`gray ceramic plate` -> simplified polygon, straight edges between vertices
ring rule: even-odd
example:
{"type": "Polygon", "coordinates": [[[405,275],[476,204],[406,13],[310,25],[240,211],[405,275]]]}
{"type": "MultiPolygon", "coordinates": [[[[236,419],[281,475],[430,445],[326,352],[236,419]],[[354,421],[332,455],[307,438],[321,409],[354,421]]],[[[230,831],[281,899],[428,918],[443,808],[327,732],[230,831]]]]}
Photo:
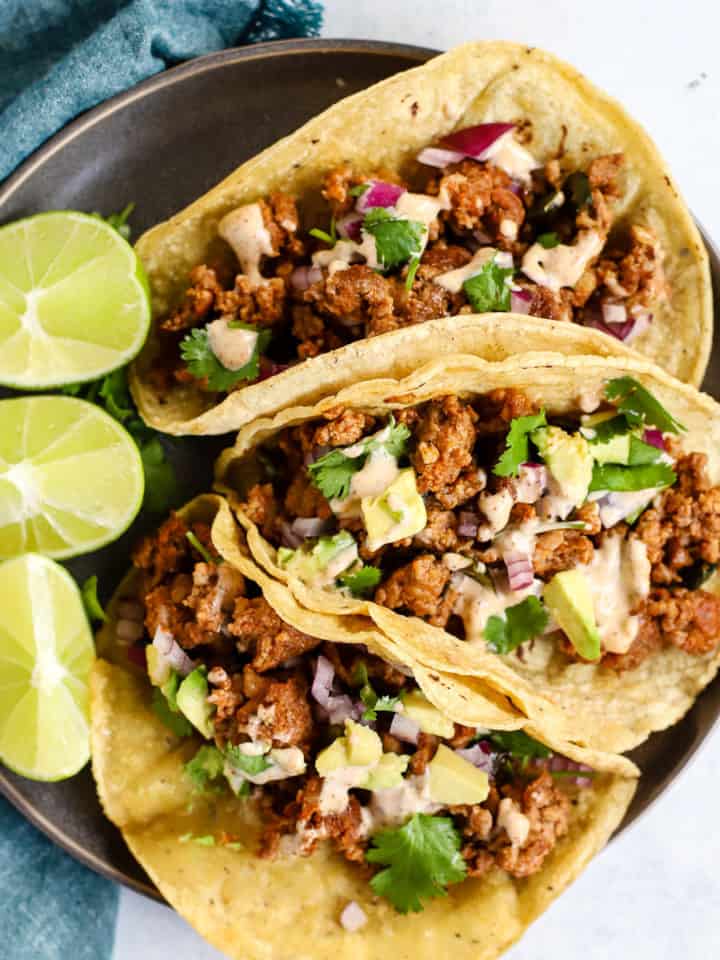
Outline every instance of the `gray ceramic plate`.
{"type": "MultiPolygon", "coordinates": [[[[197,197],[242,162],[341,98],[431,57],[435,51],[401,45],[351,41],[317,40],[280,42],[212,55],[170,70],[79,118],[35,154],[0,189],[0,223],[47,209],[71,208],[111,213],[133,200],[137,206],[131,222],[136,235],[197,197]]],[[[58,785],[33,783],[0,769],[0,791],[40,829],[91,868],[151,896],[159,895],[125,847],[119,832],[102,816],[89,771],[58,785]]],[[[621,829],[626,829],[670,784],[697,750],[720,714],[720,682],[716,682],[703,694],[681,724],[653,737],[632,755],[644,772],[637,795],[621,829]]],[[[188,496],[209,488],[212,459],[222,443],[200,440],[167,442],[186,483],[188,496]]],[[[127,567],[129,546],[147,520],[141,519],[128,534],[110,547],[68,565],[80,579],[97,572],[107,592],[127,567]]],[[[716,347],[706,388],[720,397],[720,347],[716,347]]],[[[716,292],[720,281],[720,258],[710,246],[716,292]]]]}

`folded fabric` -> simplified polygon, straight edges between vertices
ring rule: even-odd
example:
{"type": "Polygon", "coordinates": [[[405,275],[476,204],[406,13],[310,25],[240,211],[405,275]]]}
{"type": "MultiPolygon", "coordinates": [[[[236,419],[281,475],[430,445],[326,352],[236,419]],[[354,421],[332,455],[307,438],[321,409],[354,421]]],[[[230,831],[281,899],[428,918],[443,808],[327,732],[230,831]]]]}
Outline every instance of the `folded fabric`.
{"type": "Polygon", "coordinates": [[[129,0],[2,0],[0,12],[0,180],[7,176],[25,157],[76,115],[174,64],[230,45],[317,34],[321,23],[321,5],[311,0],[129,0]]]}

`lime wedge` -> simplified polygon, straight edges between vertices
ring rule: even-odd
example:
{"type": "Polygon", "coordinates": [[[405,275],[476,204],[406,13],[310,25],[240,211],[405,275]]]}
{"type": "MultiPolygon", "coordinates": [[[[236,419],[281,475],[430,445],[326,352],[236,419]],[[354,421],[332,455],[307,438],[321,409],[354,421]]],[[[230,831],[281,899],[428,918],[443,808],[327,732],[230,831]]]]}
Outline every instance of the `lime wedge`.
{"type": "Polygon", "coordinates": [[[147,280],[136,253],[118,232],[100,219],[72,211],[41,214],[12,223],[0,229],[0,384],[25,389],[35,389],[94,379],[128,362],[140,349],[146,337],[150,320],[150,306],[147,280]]]}
{"type": "Polygon", "coordinates": [[[35,780],[59,780],[77,773],[89,759],[89,676],[94,654],[92,636],[75,582],[66,570],[54,562],[36,554],[27,554],[0,564],[0,603],[2,607],[0,622],[0,759],[15,772],[35,780]]]}
{"type": "Polygon", "coordinates": [[[144,490],[143,467],[137,447],[125,429],[106,413],[88,402],[70,397],[43,396],[0,400],[0,560],[29,550],[58,558],[65,558],[93,550],[117,538],[129,525],[139,510],[144,490]]]}

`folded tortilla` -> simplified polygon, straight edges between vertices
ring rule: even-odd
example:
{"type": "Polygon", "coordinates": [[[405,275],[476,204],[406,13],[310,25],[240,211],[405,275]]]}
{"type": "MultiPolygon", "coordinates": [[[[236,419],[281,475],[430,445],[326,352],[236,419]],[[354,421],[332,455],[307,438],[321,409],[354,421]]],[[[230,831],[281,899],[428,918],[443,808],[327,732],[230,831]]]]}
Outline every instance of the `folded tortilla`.
{"type": "MultiPolygon", "coordinates": [[[[513,654],[502,656],[456,638],[440,628],[344,592],[310,586],[281,566],[275,549],[242,510],[240,494],[256,481],[254,451],[285,428],[313,420],[327,410],[342,409],[380,415],[445,395],[473,396],[501,388],[517,388],[550,416],[574,413],[601,397],[607,380],[628,375],[640,381],[688,430],[682,437],[682,450],[707,454],[709,482],[720,483],[720,407],[715,401],[640,359],[569,357],[550,353],[521,356],[495,365],[469,355],[449,357],[429,364],[402,380],[385,379],[358,383],[315,405],[287,408],[272,418],[258,419],[240,432],[234,446],[223,453],[216,466],[220,489],[228,494],[247,533],[248,544],[255,560],[273,577],[288,585],[303,607],[348,616],[365,616],[416,662],[458,677],[479,679],[506,696],[547,735],[554,733],[582,744],[623,752],[641,743],[652,732],[670,727],[688,711],[698,693],[713,679],[720,665],[720,649],[696,657],[669,645],[649,657],[638,667],[622,673],[595,664],[571,661],[556,652],[555,641],[536,638],[533,656],[525,662],[513,654]]],[[[717,591],[717,574],[703,588],[717,591]]]]}
{"type": "MultiPolygon", "coordinates": [[[[110,620],[97,637],[99,655],[92,674],[91,723],[94,774],[105,813],[120,828],[130,848],[168,901],[213,945],[230,958],[263,957],[322,960],[338,956],[367,959],[391,943],[397,956],[427,960],[451,951],[460,958],[491,960],[507,948],[568,884],[573,881],[619,825],[634,793],[636,768],[625,759],[559,742],[549,745],[598,771],[591,789],[580,790],[572,808],[569,829],[536,875],[518,882],[499,870],[449,887],[447,896],[429,902],[422,913],[401,915],[373,893],[361,871],[323,844],[309,857],[284,856],[271,861],[259,859],[255,852],[262,821],[253,802],[226,795],[197,795],[183,769],[199,743],[174,739],[150,709],[150,684],[141,670],[132,667],[114,635],[118,601],[132,596],[133,580],[128,578],[109,607],[110,620]],[[359,932],[347,933],[337,921],[344,904],[354,900],[368,918],[359,932]],[[204,846],[187,840],[220,832],[234,837],[232,846],[204,846]]],[[[247,555],[241,533],[223,500],[203,496],[181,511],[186,520],[214,518],[212,540],[219,554],[262,588],[264,596],[283,618],[304,631],[341,642],[366,644],[372,653],[399,663],[405,654],[366,623],[358,621],[354,637],[350,620],[304,610],[284,586],[267,577],[247,555]]],[[[472,701],[483,699],[477,692],[444,695],[442,683],[426,686],[425,679],[435,671],[420,671],[416,676],[427,696],[446,713],[472,721],[472,701]]],[[[499,700],[479,709],[482,716],[533,732],[532,725],[499,700]]]]}
{"type": "MultiPolygon", "coordinates": [[[[683,381],[699,385],[707,363],[712,335],[712,295],[707,257],[700,235],[654,143],[624,109],[569,66],[548,53],[514,43],[491,41],[466,44],[342,101],[246,163],[195,203],[142,236],[137,247],[150,279],[156,319],[172,309],[186,287],[189,271],[197,264],[229,258],[229,250],[216,233],[220,219],[231,210],[280,190],[297,196],[305,221],[311,223],[323,175],[341,163],[351,163],[359,170],[383,170],[416,180],[418,151],[457,129],[482,122],[532,120],[532,150],[541,162],[556,155],[559,142],[564,144],[564,158],[578,170],[592,157],[618,151],[625,153],[624,191],[616,206],[618,225],[633,223],[651,227],[662,246],[671,296],[656,308],[652,324],[632,345],[683,381]]],[[[236,389],[220,402],[193,384],[174,386],[167,395],[157,391],[149,374],[158,349],[158,335],[153,333],[131,373],[131,388],[141,414],[150,425],[173,434],[217,434],[238,429],[253,418],[272,414],[285,405],[314,402],[363,376],[405,377],[417,365],[444,353],[475,352],[486,359],[501,359],[519,349],[499,329],[506,314],[492,319],[490,336],[471,316],[457,317],[355,343],[301,363],[266,380],[236,389]]],[[[567,351],[619,356],[625,349],[610,337],[588,329],[576,330],[564,325],[567,351]]],[[[545,350],[543,329],[550,321],[529,322],[522,349],[545,350]]]]}

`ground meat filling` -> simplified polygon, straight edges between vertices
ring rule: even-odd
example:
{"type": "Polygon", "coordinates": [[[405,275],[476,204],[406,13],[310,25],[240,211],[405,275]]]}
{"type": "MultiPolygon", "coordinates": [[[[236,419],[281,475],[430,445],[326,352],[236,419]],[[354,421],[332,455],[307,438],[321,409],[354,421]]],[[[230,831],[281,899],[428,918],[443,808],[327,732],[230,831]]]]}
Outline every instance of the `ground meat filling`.
{"type": "MultiPolygon", "coordinates": [[[[179,304],[157,323],[161,346],[150,374],[161,395],[179,383],[211,390],[206,378],[192,372],[181,356],[180,341],[190,332],[217,320],[269,329],[273,335],[260,364],[260,376],[272,375],[290,365],[359,340],[436,318],[474,311],[461,283],[458,290],[439,281],[442,276],[466,266],[481,246],[512,256],[516,272],[513,282],[527,300],[523,309],[533,316],[596,325],[606,304],[623,305],[629,317],[647,313],[670,293],[663,272],[663,251],[652,229],[642,224],[616,225],[614,221],[625,157],[618,153],[592,158],[584,171],[564,170],[558,158],[533,172],[529,182],[521,185],[493,163],[464,159],[439,173],[428,171],[417,184],[402,186],[438,199],[444,208],[428,226],[424,246],[410,276],[410,261],[383,273],[360,255],[313,267],[313,254],[330,249],[330,241],[310,235],[310,229],[328,226],[321,222],[304,223],[293,197],[278,192],[258,202],[269,245],[260,263],[261,282],[242,273],[229,261],[200,264],[190,272],[188,286],[179,304]],[[521,270],[523,256],[541,235],[571,245],[593,233],[605,244],[572,287],[555,288],[536,283],[521,270]]],[[[354,216],[358,194],[371,178],[394,182],[398,179],[382,171],[355,170],[346,165],[326,173],[319,194],[334,225],[354,216]]],[[[323,221],[322,214],[313,213],[313,221],[323,221]]],[[[248,382],[241,379],[231,390],[248,382]]]]}
{"type": "MultiPolygon", "coordinates": [[[[381,418],[341,407],[326,411],[325,420],[284,431],[277,442],[287,460],[292,479],[251,487],[243,509],[275,545],[281,545],[284,530],[298,517],[317,517],[327,521],[331,533],[339,528],[351,532],[358,543],[360,559],[379,567],[381,579],[374,592],[374,601],[403,615],[415,616],[464,638],[464,627],[457,613],[458,589],[454,572],[474,563],[491,565],[491,574],[504,574],[503,552],[495,537],[504,527],[542,521],[542,503],[527,502],[519,478],[496,476],[492,469],[504,448],[511,421],[539,412],[524,392],[506,387],[470,400],[450,395],[394,412],[395,420],[411,431],[403,457],[413,467],[418,494],[423,496],[426,515],[425,528],[411,536],[370,551],[362,517],[357,513],[335,517],[331,506],[312,482],[303,464],[336,448],[350,446],[382,429],[381,418]],[[500,528],[492,527],[501,514],[500,528]]],[[[634,668],[664,646],[673,645],[690,654],[701,655],[715,649],[720,641],[720,597],[702,588],[702,579],[720,563],[720,488],[709,483],[705,454],[675,452],[676,483],[658,495],[633,526],[617,522],[611,535],[644,543],[650,567],[649,591],[631,612],[640,616],[638,634],[625,654],[603,652],[602,664],[618,671],[634,668]]],[[[566,519],[584,524],[584,529],[560,527],[535,533],[532,560],[534,577],[546,582],[560,572],[590,565],[611,531],[602,528],[598,502],[586,501],[566,519]]],[[[572,659],[580,658],[570,642],[558,632],[559,649],[572,659]]]]}
{"type": "MultiPolygon", "coordinates": [[[[357,699],[360,685],[370,683],[378,696],[395,697],[417,689],[408,672],[372,655],[363,647],[322,642],[284,622],[251,583],[226,563],[208,563],[187,536],[193,533],[213,555],[207,524],[188,524],[176,515],[140,544],[133,557],[141,578],[148,631],[156,623],[169,631],[196,662],[207,665],[208,701],[212,705],[215,742],[222,749],[251,741],[280,751],[298,747],[307,762],[305,772],[255,786],[251,790],[264,821],[258,853],[267,859],[292,852],[309,856],[323,840],[331,843],[337,852],[369,876],[376,870],[365,859],[372,835],[364,808],[371,800],[368,790],[353,789],[343,810],[328,813],[322,803],[323,781],[313,766],[317,754],[339,734],[310,692],[318,653],[331,662],[338,691],[357,699]]],[[[486,802],[440,810],[441,815],[451,817],[459,834],[469,876],[477,876],[495,867],[519,878],[536,873],[555,844],[566,833],[570,803],[547,771],[539,771],[499,750],[492,765],[490,794],[486,802]],[[511,823],[520,818],[520,835],[511,823]]],[[[478,740],[478,730],[457,724],[448,739],[420,732],[415,744],[403,742],[390,732],[393,714],[379,711],[373,723],[385,751],[408,756],[407,777],[424,778],[441,742],[453,749],[466,748],[478,740]]],[[[327,423],[324,438],[346,439],[368,424],[341,414],[337,424],[327,423]]],[[[562,786],[572,794],[575,788],[569,780],[562,786]]]]}

